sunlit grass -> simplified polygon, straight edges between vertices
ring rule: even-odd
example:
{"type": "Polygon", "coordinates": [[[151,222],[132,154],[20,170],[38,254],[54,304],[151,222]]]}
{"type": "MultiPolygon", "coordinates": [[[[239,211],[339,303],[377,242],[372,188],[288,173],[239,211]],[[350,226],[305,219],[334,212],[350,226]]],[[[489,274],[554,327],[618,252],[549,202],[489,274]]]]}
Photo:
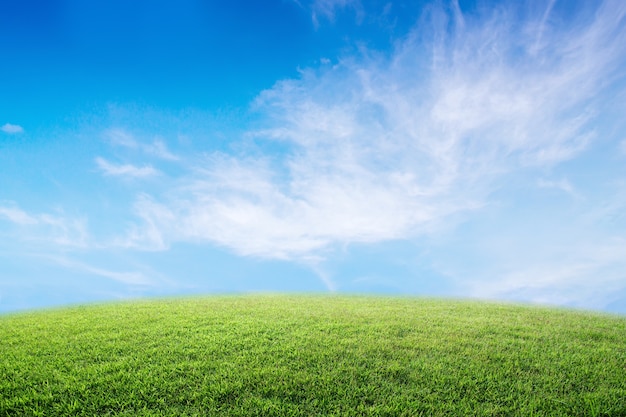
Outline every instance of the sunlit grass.
{"type": "Polygon", "coordinates": [[[240,416],[311,416],[315,415],[432,416],[626,415],[626,318],[553,309],[485,303],[407,298],[318,296],[265,296],[231,296],[160,300],[109,304],[0,316],[0,416],[161,416],[235,415],[240,416]]]}

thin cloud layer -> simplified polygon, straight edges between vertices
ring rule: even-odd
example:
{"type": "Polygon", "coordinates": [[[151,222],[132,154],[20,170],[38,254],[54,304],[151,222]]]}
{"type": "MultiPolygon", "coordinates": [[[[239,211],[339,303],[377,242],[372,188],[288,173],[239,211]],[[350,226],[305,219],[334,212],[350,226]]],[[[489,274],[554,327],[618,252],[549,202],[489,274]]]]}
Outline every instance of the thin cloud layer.
{"type": "Polygon", "coordinates": [[[265,126],[249,132],[248,139],[257,145],[243,153],[212,153],[188,175],[179,178],[178,186],[159,196],[144,195],[136,202],[136,213],[143,221],[133,229],[124,243],[130,247],[163,248],[176,241],[212,242],[241,254],[269,258],[311,260],[323,258],[325,252],[338,245],[379,242],[428,235],[448,226],[457,216],[483,208],[500,180],[512,173],[553,167],[588,150],[597,136],[594,124],[610,88],[619,88],[620,68],[626,61],[625,3],[611,0],[600,3],[592,13],[571,16],[571,20],[550,19],[554,2],[539,11],[513,4],[465,16],[455,2],[449,9],[429,7],[417,26],[386,55],[362,48],[360,56],[344,57],[337,65],[303,70],[299,79],[281,81],[258,97],[254,106],[265,126]]]}
{"type": "MultiPolygon", "coordinates": [[[[535,249],[530,252],[527,248],[519,247],[517,260],[508,259],[506,267],[501,266],[496,275],[497,279],[465,279],[465,287],[469,295],[484,298],[521,300],[539,303],[547,303],[597,308],[602,308],[619,297],[624,288],[626,264],[626,240],[620,237],[604,238],[587,243],[583,241],[565,242],[553,246],[534,241],[535,249]]],[[[492,264],[497,265],[496,259],[492,264]]]]}

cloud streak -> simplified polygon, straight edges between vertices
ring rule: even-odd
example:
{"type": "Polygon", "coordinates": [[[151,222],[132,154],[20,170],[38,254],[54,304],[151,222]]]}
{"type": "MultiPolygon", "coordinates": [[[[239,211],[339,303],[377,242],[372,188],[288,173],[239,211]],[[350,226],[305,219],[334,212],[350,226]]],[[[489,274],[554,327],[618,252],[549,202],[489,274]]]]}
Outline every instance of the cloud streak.
{"type": "Polygon", "coordinates": [[[0,216],[6,219],[15,224],[22,225],[28,225],[37,224],[38,220],[14,205],[9,206],[0,206],[0,216]]]}
{"type": "Polygon", "coordinates": [[[51,257],[51,260],[55,263],[66,268],[88,274],[103,277],[126,285],[137,286],[145,286],[154,285],[154,282],[147,277],[142,273],[138,271],[114,271],[107,269],[97,267],[76,261],[63,257],[51,257]]]}
{"type": "Polygon", "coordinates": [[[101,157],[97,157],[95,161],[101,171],[107,176],[117,176],[135,178],[143,178],[152,177],[158,175],[159,171],[148,165],[142,167],[138,167],[130,164],[114,164],[101,157]]]}

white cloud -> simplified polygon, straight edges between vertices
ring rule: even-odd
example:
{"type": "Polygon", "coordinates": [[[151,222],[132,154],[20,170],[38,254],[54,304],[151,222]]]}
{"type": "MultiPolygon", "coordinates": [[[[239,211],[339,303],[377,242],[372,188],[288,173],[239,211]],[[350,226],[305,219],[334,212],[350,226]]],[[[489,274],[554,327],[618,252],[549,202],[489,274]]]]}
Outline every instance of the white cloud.
{"type": "Polygon", "coordinates": [[[348,8],[353,9],[356,13],[357,22],[361,22],[364,17],[364,10],[360,0],[315,0],[302,2],[298,0],[292,0],[301,7],[304,7],[310,10],[313,23],[318,28],[320,24],[320,19],[326,19],[331,21],[334,21],[337,11],[348,8]]]}
{"type": "Polygon", "coordinates": [[[145,250],[158,251],[167,249],[168,245],[163,235],[171,233],[171,228],[179,221],[168,208],[153,204],[152,200],[147,195],[141,195],[135,205],[135,209],[145,222],[140,226],[132,226],[125,236],[114,241],[112,245],[120,247],[145,250]]]}
{"type": "Polygon", "coordinates": [[[137,178],[144,178],[154,176],[159,174],[159,171],[150,166],[137,167],[130,164],[117,165],[109,162],[103,158],[97,157],[95,160],[98,166],[103,173],[108,176],[121,176],[137,178]]]}
{"type": "Polygon", "coordinates": [[[57,245],[65,247],[83,248],[88,246],[89,242],[89,234],[87,230],[87,223],[85,219],[81,218],[72,218],[64,215],[40,214],[38,217],[38,222],[42,227],[42,234],[37,238],[53,242],[57,245]]]}
{"type": "Polygon", "coordinates": [[[50,213],[40,213],[36,214],[26,212],[13,203],[0,207],[0,217],[4,217],[20,228],[21,232],[19,236],[21,240],[27,240],[35,242],[49,242],[64,248],[83,248],[87,246],[89,238],[86,219],[80,218],[76,218],[70,217],[61,212],[52,214],[50,213]]]}
{"type": "Polygon", "coordinates": [[[177,155],[173,154],[168,148],[166,142],[161,138],[157,138],[151,143],[145,143],[139,140],[132,134],[124,129],[118,128],[112,128],[104,132],[104,136],[109,143],[113,145],[140,151],[148,155],[156,157],[163,160],[176,161],[180,159],[177,155]]]}
{"type": "Polygon", "coordinates": [[[151,143],[152,144],[147,144],[142,146],[145,152],[156,157],[160,159],[172,161],[176,161],[180,159],[180,158],[169,151],[165,142],[161,139],[158,139],[151,143]]]}
{"type": "Polygon", "coordinates": [[[0,129],[4,132],[8,134],[13,134],[22,133],[25,131],[24,130],[21,126],[8,123],[5,123],[0,129]]]}
{"type": "MultiPolygon", "coordinates": [[[[283,80],[259,95],[253,106],[260,129],[248,131],[241,143],[233,143],[229,154],[216,152],[186,161],[179,177],[155,186],[157,193],[138,195],[133,209],[138,219],[122,237],[105,246],[159,251],[176,242],[209,242],[244,256],[296,260],[312,267],[331,291],[341,287],[321,263],[330,251],[355,243],[374,243],[436,235],[474,214],[498,204],[509,179],[524,177],[535,198],[541,194],[532,185],[560,190],[577,198],[585,189],[585,180],[562,172],[563,162],[579,157],[593,147],[597,137],[626,152],[626,141],[613,138],[595,124],[610,102],[626,96],[623,72],[626,62],[626,3],[616,0],[590,3],[583,13],[556,17],[559,2],[549,0],[537,10],[512,2],[466,16],[455,0],[447,7],[428,6],[418,25],[386,53],[360,48],[360,55],[322,59],[321,67],[302,70],[299,79],[283,80]]],[[[430,247],[432,263],[453,264],[451,249],[460,254],[457,265],[431,269],[453,279],[471,295],[579,305],[589,302],[600,305],[624,287],[626,246],[623,237],[624,192],[618,197],[599,202],[581,198],[574,204],[562,198],[554,219],[565,218],[559,228],[548,229],[539,197],[515,209],[534,213],[523,221],[508,212],[500,225],[516,224],[498,231],[468,223],[469,235],[455,234],[453,245],[444,237],[440,256],[430,247]],[[469,259],[477,252],[484,258],[469,259]]],[[[26,239],[53,242],[65,248],[84,248],[90,243],[85,221],[57,213],[32,214],[14,205],[0,206],[0,217],[29,232],[21,234],[26,239]]],[[[177,137],[178,128],[137,136],[121,127],[104,132],[115,152],[168,161],[182,161],[162,137],[177,137]]],[[[118,164],[99,156],[94,160],[102,174],[130,178],[152,177],[161,173],[151,165],[118,164]]],[[[146,274],[132,271],[113,271],[72,262],[66,266],[129,284],[145,284],[146,274]]],[[[341,9],[359,10],[360,1],[320,0],[307,3],[314,17],[332,20],[341,9]]],[[[203,126],[201,136],[215,132],[203,126]]],[[[185,147],[202,142],[195,137],[185,147]]]]}
{"type": "Polygon", "coordinates": [[[311,5],[311,9],[318,15],[322,15],[332,19],[337,9],[342,9],[348,7],[355,7],[360,4],[360,0],[314,0],[311,5]]]}
{"type": "Polygon", "coordinates": [[[537,183],[540,188],[551,188],[563,191],[564,192],[572,197],[577,198],[581,198],[580,194],[570,182],[570,181],[565,178],[556,181],[541,179],[537,183]]]}
{"type": "Polygon", "coordinates": [[[144,286],[154,284],[154,282],[147,277],[142,272],[136,271],[114,271],[97,267],[76,261],[63,257],[54,256],[49,258],[59,265],[88,274],[99,276],[119,282],[127,285],[144,286]]]}
{"type": "Polygon", "coordinates": [[[105,137],[112,145],[125,147],[134,149],[139,147],[139,145],[135,138],[128,132],[123,129],[116,128],[112,128],[105,132],[105,137]]]}
{"type": "Polygon", "coordinates": [[[0,216],[1,216],[16,224],[20,225],[24,225],[35,224],[39,221],[14,205],[8,206],[0,206],[0,216]]]}
{"type": "MultiPolygon", "coordinates": [[[[281,81],[258,97],[254,107],[266,121],[266,128],[248,134],[261,144],[250,154],[213,154],[191,174],[180,179],[179,186],[158,197],[141,196],[135,208],[145,227],[134,228],[127,242],[160,249],[175,241],[205,241],[228,247],[239,254],[282,259],[319,259],[329,247],[357,242],[368,243],[416,237],[446,228],[457,214],[475,210],[488,203],[496,181],[511,172],[548,168],[583,153],[594,140],[593,118],[602,108],[602,96],[619,74],[616,69],[626,61],[625,2],[607,0],[585,21],[581,15],[569,23],[553,24],[549,10],[540,10],[518,22],[519,9],[497,8],[488,16],[463,16],[457,6],[448,16],[444,10],[430,9],[431,27],[424,21],[385,58],[366,50],[360,57],[344,57],[336,66],[302,71],[300,79],[281,81]],[[264,150],[265,142],[270,149],[278,143],[284,150],[277,154],[264,150]]],[[[560,188],[574,190],[568,183],[559,183],[560,188]]]]}

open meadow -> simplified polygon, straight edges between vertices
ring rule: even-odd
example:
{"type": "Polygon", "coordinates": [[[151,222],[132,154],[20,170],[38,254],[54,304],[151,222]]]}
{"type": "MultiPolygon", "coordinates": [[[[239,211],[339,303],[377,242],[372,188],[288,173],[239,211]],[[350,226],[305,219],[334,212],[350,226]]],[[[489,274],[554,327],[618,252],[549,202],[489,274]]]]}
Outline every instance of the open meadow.
{"type": "Polygon", "coordinates": [[[150,300],[94,305],[0,315],[0,416],[370,416],[626,416],[626,318],[586,312],[492,303],[393,297],[298,295],[249,295],[150,300]]]}

